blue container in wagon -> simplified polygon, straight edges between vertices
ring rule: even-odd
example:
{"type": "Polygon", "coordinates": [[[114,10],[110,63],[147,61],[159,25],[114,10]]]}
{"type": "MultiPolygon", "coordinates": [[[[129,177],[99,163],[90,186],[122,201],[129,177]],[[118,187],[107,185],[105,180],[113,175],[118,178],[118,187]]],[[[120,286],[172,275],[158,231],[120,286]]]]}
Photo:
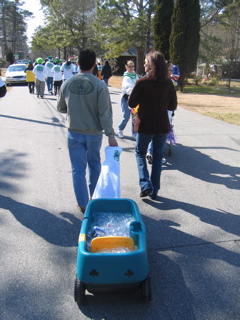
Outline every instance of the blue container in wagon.
{"type": "Polygon", "coordinates": [[[146,230],[137,205],[133,200],[127,199],[113,198],[115,199],[97,199],[93,200],[88,204],[80,230],[76,268],[76,276],[74,286],[74,299],[79,305],[84,301],[86,289],[89,293],[109,292],[119,292],[140,290],[143,302],[147,302],[151,300],[151,286],[148,271],[148,263],[146,243],[146,230]],[[123,216],[133,216],[129,226],[129,237],[115,236],[93,238],[90,247],[87,241],[87,236],[92,225],[95,213],[104,212],[105,214],[123,216]],[[105,252],[99,251],[106,243],[107,248],[114,248],[125,243],[125,247],[130,247],[134,250],[123,252],[115,252],[110,250],[105,252]]]}

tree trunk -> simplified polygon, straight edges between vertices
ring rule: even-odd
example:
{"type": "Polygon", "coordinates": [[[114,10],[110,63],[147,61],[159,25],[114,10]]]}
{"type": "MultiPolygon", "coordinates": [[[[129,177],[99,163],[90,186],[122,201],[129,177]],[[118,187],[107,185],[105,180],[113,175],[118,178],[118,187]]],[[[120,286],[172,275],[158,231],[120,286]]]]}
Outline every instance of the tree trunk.
{"type": "Polygon", "coordinates": [[[14,6],[13,19],[12,24],[13,22],[12,29],[12,50],[14,54],[18,53],[16,51],[16,23],[17,25],[16,16],[16,6],[14,6]]]}
{"type": "Polygon", "coordinates": [[[3,0],[1,1],[2,13],[2,25],[3,41],[3,57],[5,57],[7,50],[8,47],[7,46],[6,28],[5,11],[5,0],[3,0]]]}
{"type": "Polygon", "coordinates": [[[183,92],[184,87],[185,83],[185,78],[186,78],[184,74],[180,72],[180,77],[179,75],[178,83],[179,91],[182,92],[183,92]]]}
{"type": "Polygon", "coordinates": [[[136,67],[136,71],[138,75],[143,75],[145,73],[144,68],[144,56],[145,54],[144,49],[140,48],[137,48],[137,54],[136,67]]]}
{"type": "Polygon", "coordinates": [[[229,77],[228,82],[228,87],[230,91],[231,85],[231,77],[229,77]]]}

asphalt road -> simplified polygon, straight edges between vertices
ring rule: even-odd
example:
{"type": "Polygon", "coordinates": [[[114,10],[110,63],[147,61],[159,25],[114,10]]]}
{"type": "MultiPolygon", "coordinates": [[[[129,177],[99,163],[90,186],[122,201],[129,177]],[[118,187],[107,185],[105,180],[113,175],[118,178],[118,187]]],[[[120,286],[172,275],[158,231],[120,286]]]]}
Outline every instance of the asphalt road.
{"type": "MultiPolygon", "coordinates": [[[[240,314],[240,167],[240,128],[184,109],[179,106],[173,121],[177,144],[172,147],[172,154],[169,158],[166,148],[167,163],[163,167],[160,192],[157,201],[139,198],[140,192],[134,150],[134,142],[131,137],[130,122],[125,131],[126,138],[118,141],[123,150],[120,161],[121,171],[121,197],[133,199],[137,203],[147,230],[147,242],[150,274],[152,286],[152,302],[147,304],[142,303],[139,292],[119,294],[87,294],[85,303],[79,307],[74,301],[73,294],[78,236],[82,217],[75,206],[66,138],[65,117],[56,110],[56,97],[46,94],[43,101],[28,93],[27,86],[14,86],[0,102],[0,240],[1,250],[0,273],[0,320],[76,320],[80,319],[135,320],[240,320],[240,314]]],[[[120,102],[120,89],[110,88],[114,117],[114,126],[116,130],[121,118],[120,102]]],[[[102,160],[104,160],[104,149],[108,140],[104,137],[102,152],[102,160]]]]}

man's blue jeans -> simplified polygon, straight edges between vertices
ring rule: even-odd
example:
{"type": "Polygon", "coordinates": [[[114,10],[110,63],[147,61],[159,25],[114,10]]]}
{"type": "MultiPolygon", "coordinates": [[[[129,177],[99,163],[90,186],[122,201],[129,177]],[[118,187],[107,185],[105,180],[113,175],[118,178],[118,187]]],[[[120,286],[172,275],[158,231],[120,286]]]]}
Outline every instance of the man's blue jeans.
{"type": "Polygon", "coordinates": [[[96,135],[87,135],[81,134],[77,132],[69,130],[68,133],[68,144],[69,152],[72,168],[72,173],[73,185],[75,194],[77,201],[78,206],[85,207],[92,196],[98,180],[101,170],[100,147],[101,149],[103,133],[96,135]],[[87,164],[89,173],[88,187],[87,188],[86,174],[86,170],[87,164]],[[87,192],[89,187],[89,193],[87,192]]]}
{"type": "MultiPolygon", "coordinates": [[[[121,103],[122,115],[123,117],[121,122],[118,127],[119,130],[124,130],[130,118],[131,114],[131,109],[130,111],[128,104],[128,102],[122,95],[121,99],[121,103]]],[[[134,133],[134,126],[132,121],[132,133],[134,133]]]]}
{"type": "Polygon", "coordinates": [[[160,180],[162,165],[162,159],[167,138],[168,134],[158,134],[156,135],[152,134],[148,134],[138,133],[136,139],[136,146],[135,150],[139,176],[139,184],[142,191],[149,189],[153,189],[153,194],[157,194],[157,193],[160,188],[160,180]],[[149,143],[152,139],[153,146],[153,159],[150,178],[149,179],[149,174],[146,161],[146,155],[149,143]]]}

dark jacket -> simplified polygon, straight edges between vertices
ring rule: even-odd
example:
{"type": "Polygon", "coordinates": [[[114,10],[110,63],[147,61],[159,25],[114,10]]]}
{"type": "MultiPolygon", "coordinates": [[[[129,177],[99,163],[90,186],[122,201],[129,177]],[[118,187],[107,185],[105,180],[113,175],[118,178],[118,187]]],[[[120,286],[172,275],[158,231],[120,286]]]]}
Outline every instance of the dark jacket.
{"type": "Polygon", "coordinates": [[[112,73],[110,65],[104,65],[102,69],[101,75],[103,76],[103,79],[109,79],[112,75],[112,73]]]}
{"type": "Polygon", "coordinates": [[[93,70],[93,75],[96,76],[97,76],[98,68],[97,70],[97,66],[96,64],[93,70]]]}
{"type": "Polygon", "coordinates": [[[167,110],[171,110],[174,111],[177,107],[177,100],[176,91],[171,80],[167,79],[160,81],[150,80],[145,77],[136,82],[136,84],[129,98],[128,103],[131,108],[135,108],[139,104],[138,114],[140,121],[138,132],[148,134],[156,134],[169,133],[170,129],[170,125],[167,110]]]}

